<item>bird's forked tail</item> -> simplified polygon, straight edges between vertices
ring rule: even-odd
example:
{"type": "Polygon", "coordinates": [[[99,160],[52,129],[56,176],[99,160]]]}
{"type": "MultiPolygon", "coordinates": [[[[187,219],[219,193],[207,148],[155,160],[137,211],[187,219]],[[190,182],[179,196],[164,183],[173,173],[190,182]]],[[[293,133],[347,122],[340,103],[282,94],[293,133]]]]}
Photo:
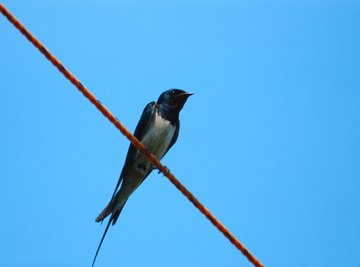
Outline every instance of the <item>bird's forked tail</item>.
{"type": "Polygon", "coordinates": [[[107,216],[111,214],[110,218],[107,224],[99,244],[93,260],[92,267],[94,266],[96,259],[108,230],[111,224],[114,225],[116,222],[127,200],[128,199],[125,199],[119,203],[117,203],[113,198],[110,202],[99,215],[96,219],[96,222],[102,222],[107,216]]]}

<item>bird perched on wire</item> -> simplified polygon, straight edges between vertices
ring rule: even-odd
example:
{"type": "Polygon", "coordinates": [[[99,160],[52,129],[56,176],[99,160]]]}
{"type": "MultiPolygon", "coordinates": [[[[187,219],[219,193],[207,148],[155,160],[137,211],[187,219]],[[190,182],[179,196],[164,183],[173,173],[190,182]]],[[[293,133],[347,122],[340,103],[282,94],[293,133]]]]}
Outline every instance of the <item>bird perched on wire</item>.
{"type": "MultiPolygon", "coordinates": [[[[179,130],[179,114],[189,96],[193,94],[179,89],[171,89],[162,93],[156,102],[151,102],[147,104],[136,127],[134,135],[148,150],[160,160],[174,144],[178,138],[179,130]]],[[[146,159],[146,157],[131,144],[130,145],[125,162],[118,181],[111,199],[109,203],[103,210],[96,219],[96,222],[101,222],[110,214],[110,218],[108,222],[103,235],[97,249],[92,266],[94,266],[96,258],[110,225],[114,225],[116,222],[126,202],[130,196],[152,171],[154,167],[151,162],[146,159]]]]}

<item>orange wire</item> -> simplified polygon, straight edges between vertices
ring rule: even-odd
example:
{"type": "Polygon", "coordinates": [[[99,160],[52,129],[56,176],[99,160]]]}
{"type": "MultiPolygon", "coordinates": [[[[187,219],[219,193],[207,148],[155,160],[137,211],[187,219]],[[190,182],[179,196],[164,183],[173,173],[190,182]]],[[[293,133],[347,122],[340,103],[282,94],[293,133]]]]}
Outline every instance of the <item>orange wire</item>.
{"type": "Polygon", "coordinates": [[[204,214],[209,221],[248,259],[255,267],[263,267],[263,264],[253,255],[250,252],[225,226],[188,190],[180,182],[165,166],[161,164],[159,160],[145,148],[143,144],[135,137],[131,133],[124,125],[120,123],[114,115],[85,87],[82,84],[72,73],[65,68],[59,60],[43,46],[39,40],[38,40],[20,23],[2,3],[0,3],[0,12],[25,36],[49,61],[98,109],[120,132],[128,138],[132,144],[144,154],[149,160],[153,164],[177,187],[179,191],[187,197],[200,212],[204,214]]]}

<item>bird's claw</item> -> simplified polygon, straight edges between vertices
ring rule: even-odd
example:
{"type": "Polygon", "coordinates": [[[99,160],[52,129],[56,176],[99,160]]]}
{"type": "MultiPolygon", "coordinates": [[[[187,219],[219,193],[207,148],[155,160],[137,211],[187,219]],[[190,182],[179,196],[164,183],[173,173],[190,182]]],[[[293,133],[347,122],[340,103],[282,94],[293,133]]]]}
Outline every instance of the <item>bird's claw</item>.
{"type": "MultiPolygon", "coordinates": [[[[168,174],[170,171],[166,166],[164,166],[165,170],[164,175],[168,174]]],[[[159,175],[161,173],[163,172],[159,169],[160,168],[155,167],[154,166],[154,170],[157,170],[159,175]]]]}
{"type": "MultiPolygon", "coordinates": [[[[165,175],[166,175],[171,172],[170,171],[167,167],[168,166],[164,166],[165,169],[164,174],[165,175]]],[[[159,174],[161,172],[159,169],[159,174]]]]}

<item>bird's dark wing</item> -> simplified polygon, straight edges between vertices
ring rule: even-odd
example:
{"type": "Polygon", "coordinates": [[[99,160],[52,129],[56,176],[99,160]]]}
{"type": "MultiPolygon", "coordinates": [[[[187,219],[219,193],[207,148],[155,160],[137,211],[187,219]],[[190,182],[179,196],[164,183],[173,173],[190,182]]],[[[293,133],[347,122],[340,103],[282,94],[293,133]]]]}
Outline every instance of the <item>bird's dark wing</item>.
{"type": "MultiPolygon", "coordinates": [[[[125,163],[119,178],[112,196],[110,201],[108,205],[98,217],[95,221],[103,221],[105,217],[112,213],[110,218],[107,224],[93,260],[92,266],[94,266],[96,259],[108,230],[111,224],[115,224],[116,221],[120,213],[122,208],[114,213],[113,212],[112,204],[116,201],[115,196],[123,180],[126,175],[127,170],[128,170],[133,162],[134,158],[136,154],[136,148],[130,143],[125,163]]],[[[143,136],[148,129],[153,112],[154,112],[155,102],[150,102],[145,108],[138,123],[134,133],[134,136],[141,141],[143,136]]]]}
{"type": "Polygon", "coordinates": [[[136,127],[134,132],[134,136],[141,140],[145,133],[146,133],[149,126],[149,123],[153,114],[153,113],[155,110],[155,102],[153,101],[149,103],[148,103],[145,107],[138,123],[136,127]]]}
{"type": "MultiPolygon", "coordinates": [[[[143,137],[148,130],[150,123],[152,117],[155,111],[155,102],[149,102],[144,109],[140,119],[137,125],[135,130],[134,135],[140,142],[142,141],[143,137]]],[[[137,150],[130,142],[129,148],[124,167],[125,170],[127,166],[132,163],[132,162],[135,158],[135,157],[137,150]]]]}
{"type": "MultiPolygon", "coordinates": [[[[155,110],[155,102],[153,101],[146,105],[146,107],[145,107],[138,123],[135,130],[134,135],[140,142],[148,129],[148,128],[150,124],[150,121],[155,110]]],[[[118,181],[112,196],[112,200],[113,199],[122,181],[126,174],[126,172],[131,165],[132,165],[137,149],[130,143],[129,147],[124,166],[121,173],[118,181]]]]}

